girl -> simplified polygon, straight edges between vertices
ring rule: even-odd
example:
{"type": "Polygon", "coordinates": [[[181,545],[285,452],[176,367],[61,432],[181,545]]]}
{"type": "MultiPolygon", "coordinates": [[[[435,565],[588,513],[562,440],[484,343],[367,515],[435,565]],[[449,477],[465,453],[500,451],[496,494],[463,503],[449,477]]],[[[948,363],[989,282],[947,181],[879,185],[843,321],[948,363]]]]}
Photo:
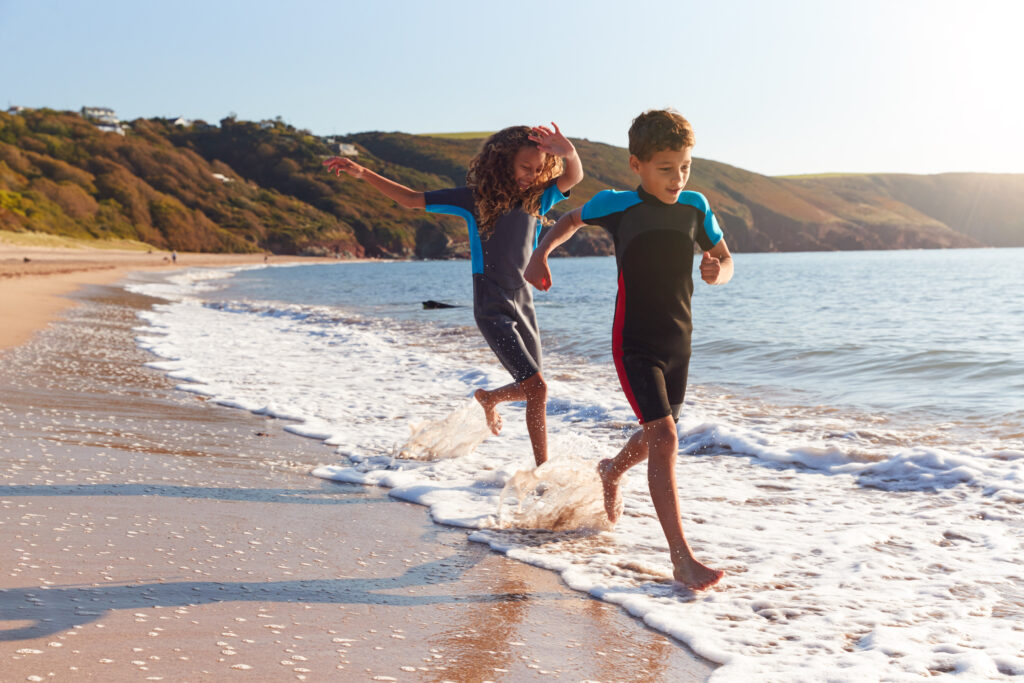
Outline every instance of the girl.
{"type": "Polygon", "coordinates": [[[515,381],[493,390],[479,389],[473,394],[482,407],[490,430],[497,435],[503,423],[496,406],[504,401],[525,401],[527,425],[536,465],[547,462],[546,415],[547,386],[541,374],[541,348],[531,290],[522,277],[540,233],[540,219],[583,178],[582,166],[574,147],[553,122],[552,128],[517,126],[504,129],[490,136],[470,163],[466,186],[419,193],[364,168],[348,158],[334,157],[325,162],[328,171],[364,180],[381,193],[405,207],[458,216],[467,221],[473,274],[474,317],[483,337],[515,381]]]}

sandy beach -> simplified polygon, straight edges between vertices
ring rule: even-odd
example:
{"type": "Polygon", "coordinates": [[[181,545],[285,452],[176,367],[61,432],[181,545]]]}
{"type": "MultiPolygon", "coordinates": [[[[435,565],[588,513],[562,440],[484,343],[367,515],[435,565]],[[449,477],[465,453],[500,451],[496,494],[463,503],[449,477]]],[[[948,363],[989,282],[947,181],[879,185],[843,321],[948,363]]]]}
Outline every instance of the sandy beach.
{"type": "MultiPolygon", "coordinates": [[[[566,588],[556,574],[509,559],[467,539],[467,531],[434,524],[425,508],[388,498],[387,490],[335,483],[311,477],[310,468],[335,460],[331,447],[284,432],[281,421],[223,407],[174,388],[174,381],[142,364],[154,359],[132,343],[137,312],[155,301],[125,292],[116,283],[138,271],[171,270],[161,254],[25,248],[0,244],[0,461],[0,569],[0,680],[212,680],[467,681],[686,681],[706,679],[715,666],[613,606],[566,588]]],[[[262,263],[263,256],[178,255],[177,267],[262,263]]]]}
{"type": "Polygon", "coordinates": [[[73,303],[66,295],[85,285],[114,283],[130,272],[171,270],[177,267],[207,267],[258,264],[266,262],[334,262],[332,258],[269,256],[262,254],[216,254],[188,253],[174,254],[170,252],[66,246],[38,246],[16,242],[17,236],[0,233],[0,321],[0,350],[25,342],[31,335],[73,303]]]}

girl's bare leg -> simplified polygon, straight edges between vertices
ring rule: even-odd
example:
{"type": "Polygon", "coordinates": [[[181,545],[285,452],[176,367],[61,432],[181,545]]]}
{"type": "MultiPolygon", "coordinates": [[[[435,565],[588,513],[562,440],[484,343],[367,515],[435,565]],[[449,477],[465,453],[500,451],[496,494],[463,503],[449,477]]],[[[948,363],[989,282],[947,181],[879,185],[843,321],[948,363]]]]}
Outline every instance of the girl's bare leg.
{"type": "Polygon", "coordinates": [[[538,466],[547,461],[546,414],[547,384],[539,372],[521,382],[509,384],[490,391],[483,389],[477,390],[474,395],[483,408],[488,425],[494,434],[499,434],[503,420],[497,410],[497,404],[508,401],[525,401],[527,426],[531,441],[535,461],[538,466]]]}
{"type": "Polygon", "coordinates": [[[512,383],[493,390],[479,389],[473,394],[484,410],[487,423],[494,435],[499,434],[503,423],[502,419],[496,408],[499,403],[509,401],[526,401],[526,394],[518,383],[512,383]]]}
{"type": "Polygon", "coordinates": [[[538,372],[520,384],[526,397],[526,420],[536,465],[540,466],[548,460],[546,430],[546,412],[547,386],[540,373],[538,372]]]}

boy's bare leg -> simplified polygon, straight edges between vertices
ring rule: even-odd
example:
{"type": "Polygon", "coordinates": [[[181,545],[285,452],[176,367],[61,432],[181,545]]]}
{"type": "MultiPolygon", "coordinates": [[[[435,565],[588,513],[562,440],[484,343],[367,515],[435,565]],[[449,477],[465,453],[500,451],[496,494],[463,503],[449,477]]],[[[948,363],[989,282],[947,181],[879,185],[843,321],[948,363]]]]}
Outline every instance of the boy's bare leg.
{"type": "Polygon", "coordinates": [[[511,401],[525,401],[527,426],[531,441],[535,461],[538,466],[547,461],[546,414],[547,384],[539,372],[521,382],[509,384],[493,390],[478,389],[473,395],[483,407],[488,424],[493,434],[499,434],[503,420],[497,411],[497,405],[502,402],[511,401]]]}
{"type": "Polygon", "coordinates": [[[614,458],[604,459],[599,462],[597,469],[603,485],[604,503],[606,514],[612,523],[616,523],[622,512],[622,500],[620,488],[620,479],[627,470],[647,459],[648,455],[647,443],[643,431],[639,430],[632,435],[625,445],[614,458]]]}
{"type": "Polygon", "coordinates": [[[678,448],[678,439],[674,420],[671,416],[645,424],[643,433],[647,441],[649,486],[654,506],[669,545],[670,554],[674,569],[674,579],[691,590],[701,590],[712,586],[721,579],[723,572],[703,565],[694,557],[683,532],[680,515],[680,506],[676,487],[675,466],[678,448]]]}

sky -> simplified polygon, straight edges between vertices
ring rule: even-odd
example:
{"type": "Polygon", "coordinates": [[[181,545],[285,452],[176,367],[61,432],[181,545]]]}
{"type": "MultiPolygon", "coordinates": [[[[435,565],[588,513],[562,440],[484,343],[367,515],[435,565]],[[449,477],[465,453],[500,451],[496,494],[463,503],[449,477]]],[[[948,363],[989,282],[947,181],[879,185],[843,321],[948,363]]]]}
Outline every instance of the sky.
{"type": "Polygon", "coordinates": [[[509,125],[557,123],[567,135],[625,147],[631,119],[646,109],[674,107],[692,122],[698,142],[693,154],[768,175],[850,172],[940,173],[954,171],[1024,173],[1023,0],[862,0],[842,2],[831,0],[654,0],[440,1],[179,0],[0,0],[0,104],[78,111],[83,105],[112,107],[122,119],[182,116],[214,123],[233,113],[245,121],[275,118],[322,136],[375,130],[417,133],[496,130],[509,125]]]}

